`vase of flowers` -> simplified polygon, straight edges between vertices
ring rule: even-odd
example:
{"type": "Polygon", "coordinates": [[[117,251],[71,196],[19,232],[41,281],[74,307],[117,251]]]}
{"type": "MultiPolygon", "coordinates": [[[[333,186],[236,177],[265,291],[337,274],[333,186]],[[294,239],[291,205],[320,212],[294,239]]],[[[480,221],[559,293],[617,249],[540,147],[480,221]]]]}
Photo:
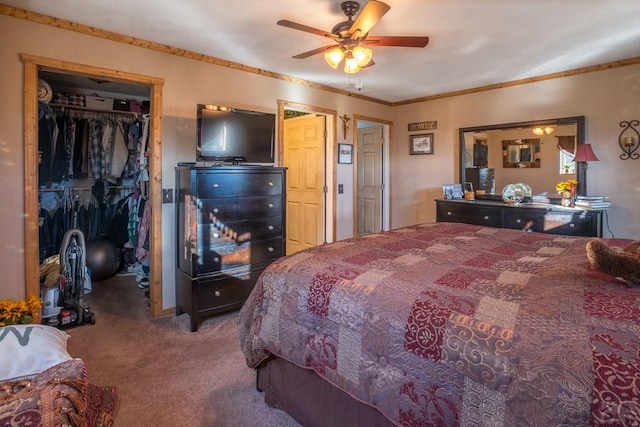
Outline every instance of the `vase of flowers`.
{"type": "Polygon", "coordinates": [[[0,300],[0,327],[9,325],[33,323],[35,319],[39,317],[39,312],[42,307],[42,303],[41,299],[32,295],[23,300],[16,301],[9,299],[4,299],[0,300]]]}
{"type": "Polygon", "coordinates": [[[562,206],[571,207],[575,206],[575,199],[578,182],[579,181],[571,179],[571,180],[562,181],[556,184],[556,189],[558,193],[562,196],[561,202],[562,206]]]}

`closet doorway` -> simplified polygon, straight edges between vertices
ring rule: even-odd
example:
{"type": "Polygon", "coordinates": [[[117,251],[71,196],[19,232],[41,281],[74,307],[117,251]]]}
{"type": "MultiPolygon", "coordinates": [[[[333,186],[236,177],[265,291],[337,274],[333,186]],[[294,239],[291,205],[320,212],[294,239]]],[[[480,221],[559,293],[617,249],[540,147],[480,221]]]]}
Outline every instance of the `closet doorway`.
{"type": "Polygon", "coordinates": [[[149,200],[150,212],[149,235],[149,269],[150,277],[149,294],[151,315],[155,317],[164,314],[162,307],[162,265],[161,191],[162,185],[161,119],[162,93],[163,79],[115,70],[74,63],[26,54],[22,54],[21,59],[24,64],[24,158],[25,184],[24,190],[25,198],[25,257],[26,295],[39,295],[40,289],[39,266],[39,234],[38,219],[39,215],[38,198],[39,194],[38,165],[38,74],[42,71],[80,76],[148,87],[150,95],[149,154],[149,200]]]}

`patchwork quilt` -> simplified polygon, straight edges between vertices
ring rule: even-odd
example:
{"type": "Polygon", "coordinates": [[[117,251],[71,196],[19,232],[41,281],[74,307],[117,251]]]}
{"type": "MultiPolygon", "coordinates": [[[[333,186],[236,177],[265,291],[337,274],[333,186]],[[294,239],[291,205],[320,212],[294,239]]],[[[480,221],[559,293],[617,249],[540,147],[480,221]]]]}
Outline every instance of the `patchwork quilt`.
{"type": "MultiPolygon", "coordinates": [[[[640,421],[640,288],[590,270],[584,247],[589,239],[451,223],[428,223],[316,247],[275,261],[265,270],[240,313],[239,330],[241,344],[248,366],[253,367],[275,355],[312,371],[357,399],[375,407],[398,426],[635,425],[640,421]]],[[[609,245],[623,246],[631,241],[606,238],[609,245]]]]}

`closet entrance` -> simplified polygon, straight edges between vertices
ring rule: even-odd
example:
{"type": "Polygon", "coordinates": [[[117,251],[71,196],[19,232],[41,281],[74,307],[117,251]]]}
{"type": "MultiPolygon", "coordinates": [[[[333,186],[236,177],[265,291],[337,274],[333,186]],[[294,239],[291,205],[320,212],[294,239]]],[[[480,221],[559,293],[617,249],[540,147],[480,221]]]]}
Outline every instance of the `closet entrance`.
{"type": "MultiPolygon", "coordinates": [[[[144,220],[147,245],[143,240],[138,248],[147,253],[139,253],[148,268],[150,309],[153,316],[164,314],[162,309],[161,250],[161,131],[162,79],[27,55],[21,55],[25,68],[25,128],[25,257],[27,294],[40,294],[39,264],[44,253],[53,250],[40,242],[39,213],[39,202],[44,194],[50,193],[49,198],[84,202],[97,199],[106,202],[110,199],[121,200],[134,194],[144,197],[146,213],[144,220]],[[133,157],[124,159],[132,154],[127,150],[122,150],[116,155],[88,166],[85,158],[92,155],[86,151],[84,164],[78,161],[82,156],[79,151],[75,162],[69,161],[60,165],[52,160],[56,150],[44,153],[38,143],[39,121],[43,108],[47,114],[58,115],[58,120],[69,120],[69,125],[88,126],[97,122],[112,123],[129,126],[135,123],[140,126],[140,136],[149,147],[141,147],[149,156],[140,156],[140,146],[133,150],[133,157]],[[55,91],[80,96],[100,87],[99,97],[91,96],[92,102],[106,99],[112,103],[109,108],[73,98],[64,97],[52,98],[48,104],[37,103],[42,96],[42,86],[38,82],[41,78],[55,91]],[[149,100],[140,112],[120,106],[114,108],[113,101],[104,93],[121,93],[124,102],[128,98],[135,102],[149,100]],[[67,179],[73,176],[73,184],[61,189],[58,185],[41,185],[39,174],[52,182],[72,182],[67,179]],[[135,162],[146,162],[149,166],[134,172],[135,162]],[[76,94],[69,90],[69,86],[77,88],[76,94]],[[87,167],[96,168],[92,173],[87,167]]],[[[109,231],[104,223],[88,231],[104,235],[109,231]]],[[[97,211],[104,221],[106,205],[97,211]]],[[[60,125],[67,127],[64,121],[59,121],[60,125]]],[[[91,129],[96,138],[96,127],[91,129]]]]}

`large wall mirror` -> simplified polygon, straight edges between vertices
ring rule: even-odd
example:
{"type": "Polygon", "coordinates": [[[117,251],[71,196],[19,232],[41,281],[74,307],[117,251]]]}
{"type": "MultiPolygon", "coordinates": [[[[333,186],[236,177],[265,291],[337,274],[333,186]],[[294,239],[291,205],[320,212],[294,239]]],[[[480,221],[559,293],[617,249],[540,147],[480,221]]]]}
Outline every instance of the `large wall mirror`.
{"type": "Polygon", "coordinates": [[[585,116],[572,117],[470,127],[460,129],[460,169],[459,174],[461,183],[472,182],[475,190],[482,189],[487,196],[499,196],[506,185],[523,182],[531,186],[533,194],[546,193],[553,196],[556,192],[555,186],[558,182],[573,179],[579,180],[577,195],[586,195],[586,170],[583,163],[576,163],[572,161],[577,145],[585,143],[585,116]]]}

